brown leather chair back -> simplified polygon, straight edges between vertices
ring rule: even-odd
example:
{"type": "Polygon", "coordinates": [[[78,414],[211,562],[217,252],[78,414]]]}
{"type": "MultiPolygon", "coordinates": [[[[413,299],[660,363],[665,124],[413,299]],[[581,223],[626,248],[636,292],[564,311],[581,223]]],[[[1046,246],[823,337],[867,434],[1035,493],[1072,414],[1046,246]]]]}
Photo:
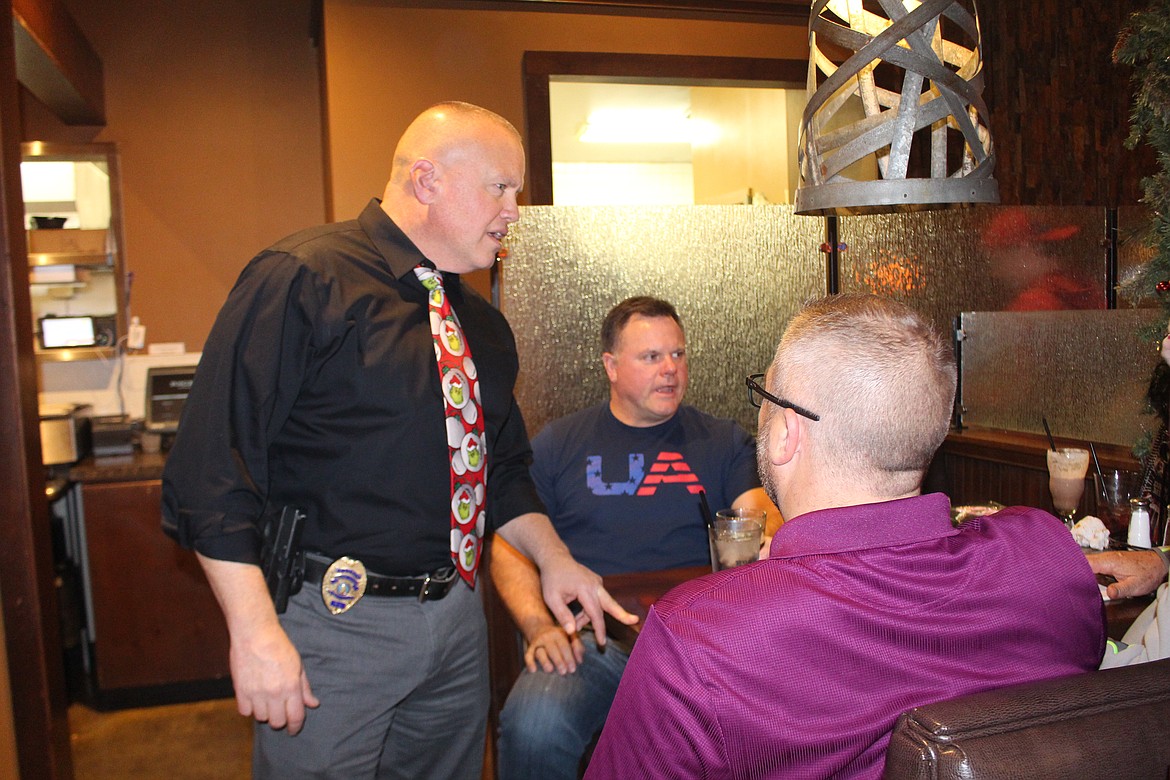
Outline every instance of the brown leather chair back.
{"type": "Polygon", "coordinates": [[[1133,666],[1094,672],[993,690],[919,707],[900,715],[888,746],[884,778],[888,780],[990,780],[1064,778],[1115,780],[1170,778],[1170,659],[1133,666]]]}

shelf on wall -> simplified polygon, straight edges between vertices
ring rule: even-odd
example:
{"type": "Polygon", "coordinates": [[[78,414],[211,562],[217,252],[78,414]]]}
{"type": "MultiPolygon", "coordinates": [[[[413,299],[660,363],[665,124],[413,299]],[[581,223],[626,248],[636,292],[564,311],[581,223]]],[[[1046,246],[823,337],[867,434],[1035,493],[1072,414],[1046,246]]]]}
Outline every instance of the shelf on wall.
{"type": "Polygon", "coordinates": [[[116,347],[86,347],[54,349],[50,350],[36,349],[35,354],[38,361],[45,362],[64,362],[90,360],[107,360],[116,357],[117,353],[116,347]]]}
{"type": "Polygon", "coordinates": [[[63,265],[86,266],[113,267],[114,263],[113,255],[109,253],[28,253],[28,263],[30,267],[63,265]]]}

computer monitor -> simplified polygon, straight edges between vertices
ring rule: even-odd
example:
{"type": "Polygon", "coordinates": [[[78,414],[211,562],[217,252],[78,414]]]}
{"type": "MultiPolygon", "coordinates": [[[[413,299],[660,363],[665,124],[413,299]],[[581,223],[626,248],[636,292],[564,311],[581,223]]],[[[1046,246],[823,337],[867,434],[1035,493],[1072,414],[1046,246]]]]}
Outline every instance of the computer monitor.
{"type": "Polygon", "coordinates": [[[184,403],[190,391],[195,373],[196,366],[148,367],[146,379],[145,418],[145,430],[162,433],[176,432],[184,403]]]}

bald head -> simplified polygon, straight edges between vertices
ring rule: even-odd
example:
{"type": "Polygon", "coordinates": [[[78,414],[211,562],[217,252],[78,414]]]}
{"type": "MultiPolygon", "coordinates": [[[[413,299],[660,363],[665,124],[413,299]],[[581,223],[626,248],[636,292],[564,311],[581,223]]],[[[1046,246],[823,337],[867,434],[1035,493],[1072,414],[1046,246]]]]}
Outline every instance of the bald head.
{"type": "Polygon", "coordinates": [[[438,269],[458,274],[491,266],[511,223],[519,218],[517,196],[523,184],[525,165],[521,138],[512,124],[494,112],[468,103],[446,102],[429,107],[410,124],[396,147],[382,208],[438,269]]]}
{"type": "Polygon", "coordinates": [[[414,119],[400,139],[394,153],[390,180],[392,184],[408,182],[410,168],[420,157],[443,162],[458,155],[474,154],[479,144],[508,137],[519,147],[521,143],[521,137],[512,124],[501,116],[487,109],[465,102],[450,101],[431,106],[414,119]]]}

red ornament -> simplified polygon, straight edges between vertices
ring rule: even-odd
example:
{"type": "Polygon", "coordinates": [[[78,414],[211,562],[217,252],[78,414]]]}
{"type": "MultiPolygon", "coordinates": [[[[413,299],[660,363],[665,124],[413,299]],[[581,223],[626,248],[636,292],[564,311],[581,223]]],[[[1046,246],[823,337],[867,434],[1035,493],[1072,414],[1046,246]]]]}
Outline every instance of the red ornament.
{"type": "Polygon", "coordinates": [[[1155,287],[1156,291],[1160,294],[1163,294],[1170,291],[1170,280],[1164,280],[1157,283],[1155,287]]]}

